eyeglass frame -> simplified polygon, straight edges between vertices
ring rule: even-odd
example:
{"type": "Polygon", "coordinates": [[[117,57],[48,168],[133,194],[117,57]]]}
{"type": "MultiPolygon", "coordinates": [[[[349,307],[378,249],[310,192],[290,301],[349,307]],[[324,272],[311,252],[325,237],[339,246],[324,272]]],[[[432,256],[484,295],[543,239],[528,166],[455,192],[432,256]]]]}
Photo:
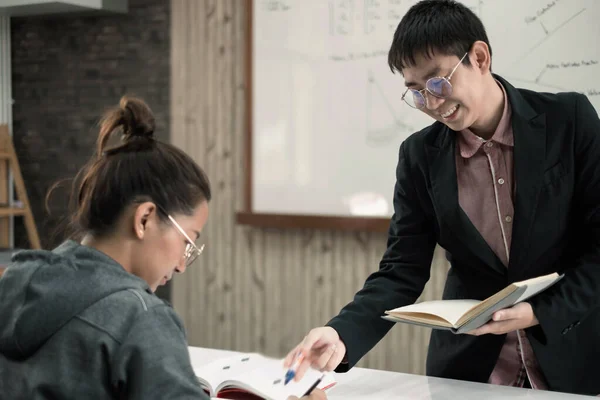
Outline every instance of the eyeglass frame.
{"type": "Polygon", "coordinates": [[[199,249],[196,245],[186,233],[183,229],[175,220],[171,215],[167,215],[171,222],[184,237],[188,242],[183,256],[186,260],[186,268],[190,266],[198,257],[204,251],[205,244],[202,244],[199,249]]]}
{"type": "Polygon", "coordinates": [[[440,79],[444,80],[449,84],[451,88],[453,88],[450,81],[453,75],[468,54],[467,51],[452,70],[449,75],[445,77],[439,76],[432,77],[428,79],[425,83],[425,89],[418,90],[407,88],[400,99],[405,102],[410,107],[416,109],[421,109],[426,106],[427,106],[428,102],[428,97],[424,94],[422,92],[426,91],[433,96],[437,98],[441,98],[442,99],[446,97],[436,95],[431,91],[427,88],[427,84],[430,80],[435,79],[440,79]],[[423,97],[425,101],[421,107],[414,107],[409,104],[405,99],[406,94],[410,91],[414,94],[414,93],[418,93],[423,97]]]}
{"type": "Polygon", "coordinates": [[[182,257],[185,259],[186,268],[190,266],[198,257],[203,251],[205,247],[205,244],[202,244],[199,248],[184,230],[176,221],[171,215],[167,213],[163,207],[157,205],[157,208],[166,215],[169,220],[173,225],[186,240],[188,243],[182,257]]]}

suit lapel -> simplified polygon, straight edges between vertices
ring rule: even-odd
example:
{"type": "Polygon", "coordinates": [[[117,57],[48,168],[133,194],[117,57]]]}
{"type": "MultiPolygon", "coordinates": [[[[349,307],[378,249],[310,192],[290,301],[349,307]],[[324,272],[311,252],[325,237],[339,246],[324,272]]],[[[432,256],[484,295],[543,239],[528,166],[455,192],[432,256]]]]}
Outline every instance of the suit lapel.
{"type": "MultiPolygon", "coordinates": [[[[514,214],[509,267],[520,265],[520,269],[526,267],[525,259],[530,241],[529,236],[534,220],[542,180],[545,169],[546,139],[546,120],[544,114],[537,114],[516,89],[501,77],[494,74],[494,77],[502,83],[508,95],[512,113],[512,125],[514,137],[514,179],[516,187],[514,202],[514,214]]],[[[435,142],[427,145],[426,149],[430,171],[430,177],[435,204],[440,213],[440,218],[464,245],[487,265],[500,274],[506,275],[507,269],[498,258],[461,208],[458,201],[458,191],[456,171],[455,138],[456,133],[444,126],[435,142]]]]}
{"type": "Polygon", "coordinates": [[[546,123],[545,114],[539,114],[533,110],[516,89],[501,78],[496,76],[505,87],[512,109],[512,125],[514,137],[514,180],[516,187],[516,191],[514,199],[514,215],[509,267],[518,265],[522,268],[526,268],[528,264],[522,261],[527,252],[530,241],[529,236],[535,217],[536,208],[541,187],[542,180],[545,169],[546,147],[546,123]]]}
{"type": "Polygon", "coordinates": [[[458,189],[455,159],[455,137],[456,133],[444,126],[436,143],[432,145],[427,145],[426,151],[430,167],[430,177],[435,204],[440,213],[440,217],[454,234],[471,252],[498,273],[506,276],[506,268],[495,254],[459,205],[458,198],[458,189]]]}

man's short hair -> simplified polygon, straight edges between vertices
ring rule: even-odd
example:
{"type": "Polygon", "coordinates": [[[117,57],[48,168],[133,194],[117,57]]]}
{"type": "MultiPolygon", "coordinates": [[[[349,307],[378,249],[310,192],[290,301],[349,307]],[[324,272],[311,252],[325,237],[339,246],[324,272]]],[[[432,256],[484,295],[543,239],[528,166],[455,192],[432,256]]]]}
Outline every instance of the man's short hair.
{"type": "MultiPolygon", "coordinates": [[[[397,71],[401,73],[404,68],[414,66],[416,57],[421,54],[427,57],[431,57],[435,54],[448,55],[454,55],[460,58],[469,51],[475,41],[482,41],[487,43],[491,57],[492,51],[483,23],[473,11],[464,5],[454,0],[422,0],[410,8],[401,20],[395,32],[392,44],[388,54],[388,63],[393,73],[397,71]]],[[[469,58],[465,57],[463,61],[464,65],[470,65],[469,58]]]]}

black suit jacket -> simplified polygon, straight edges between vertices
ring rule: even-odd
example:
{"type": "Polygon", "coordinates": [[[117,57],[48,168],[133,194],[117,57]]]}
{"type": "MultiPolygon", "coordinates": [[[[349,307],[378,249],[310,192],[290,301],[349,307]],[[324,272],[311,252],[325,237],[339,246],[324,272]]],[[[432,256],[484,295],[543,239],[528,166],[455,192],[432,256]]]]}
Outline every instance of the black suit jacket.
{"type": "MultiPolygon", "coordinates": [[[[328,325],[336,329],[346,345],[348,364],[341,364],[337,370],[341,372],[353,366],[386,334],[394,324],[381,318],[385,310],[413,303],[417,300],[430,276],[430,267],[434,248],[437,242],[446,250],[451,265],[443,294],[444,299],[484,299],[513,282],[554,272],[564,273],[565,277],[553,287],[530,300],[540,325],[525,330],[552,391],[600,395],[600,308],[600,119],[586,96],[576,93],[541,93],[515,88],[499,76],[493,75],[505,87],[512,110],[512,125],[514,133],[514,181],[516,185],[512,242],[508,269],[503,265],[459,206],[455,161],[456,133],[438,122],[408,137],[400,147],[394,198],[394,213],[389,227],[388,246],[377,271],[369,276],[363,287],[328,325]]],[[[448,331],[432,330],[426,369],[428,375],[481,382],[488,382],[506,335],[456,335],[448,331]]]]}

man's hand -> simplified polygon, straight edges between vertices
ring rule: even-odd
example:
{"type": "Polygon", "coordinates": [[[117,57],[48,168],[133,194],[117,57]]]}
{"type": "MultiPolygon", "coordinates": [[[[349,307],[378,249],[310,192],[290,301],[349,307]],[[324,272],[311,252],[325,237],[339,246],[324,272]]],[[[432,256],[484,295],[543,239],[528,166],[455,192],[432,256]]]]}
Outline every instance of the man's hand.
{"type": "Polygon", "coordinates": [[[314,389],[311,393],[311,394],[307,396],[303,396],[302,398],[298,399],[299,398],[295,396],[291,396],[286,400],[327,400],[327,397],[324,391],[318,389],[314,389]]]}
{"type": "Polygon", "coordinates": [[[522,302],[510,308],[500,310],[494,313],[491,321],[480,327],[472,331],[468,332],[468,334],[479,336],[485,334],[503,334],[520,329],[524,329],[533,326],[538,325],[539,323],[530,304],[526,302],[522,302]]]}
{"type": "Polygon", "coordinates": [[[300,352],[304,358],[296,370],[294,380],[299,381],[304,375],[307,369],[312,366],[315,369],[322,371],[331,371],[335,369],[343,359],[346,352],[345,346],[334,329],[328,326],[316,328],[311,330],[301,343],[298,344],[293,350],[289,352],[284,361],[284,367],[289,368],[293,361],[296,353],[300,352]]]}

